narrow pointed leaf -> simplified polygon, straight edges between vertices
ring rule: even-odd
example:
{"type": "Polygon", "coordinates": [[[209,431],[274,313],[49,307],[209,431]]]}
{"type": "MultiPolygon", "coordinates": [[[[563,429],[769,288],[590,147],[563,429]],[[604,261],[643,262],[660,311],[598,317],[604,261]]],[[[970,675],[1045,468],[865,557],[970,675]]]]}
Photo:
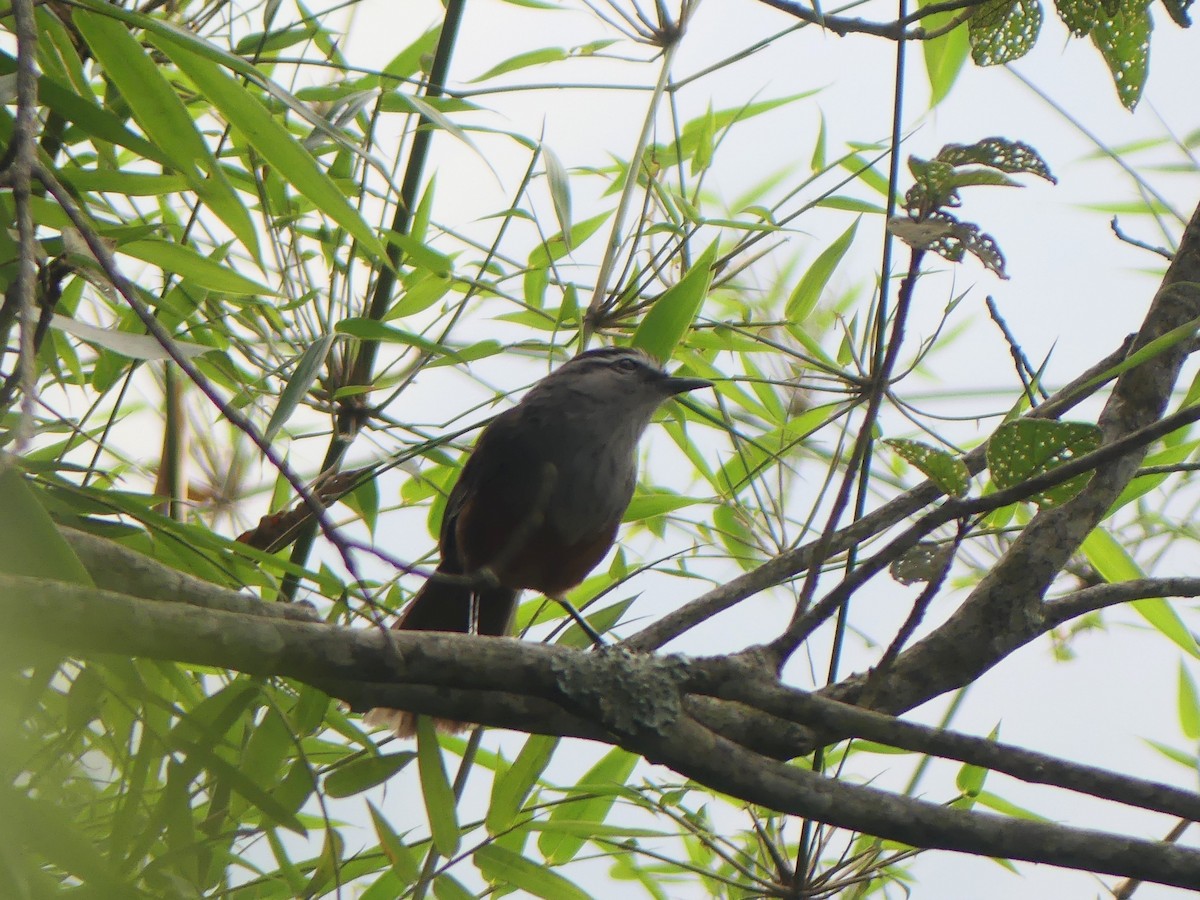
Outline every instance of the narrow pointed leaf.
{"type": "Polygon", "coordinates": [[[155,43],[197,86],[230,124],[234,126],[277,173],[301,194],[358,240],[375,259],[385,259],[384,247],[373,229],[349,202],[344,194],[310,154],[257,98],[223,69],[173,38],[158,34],[153,37],[155,43]]]}
{"type": "Polygon", "coordinates": [[[417,753],[420,782],[434,846],[443,857],[453,857],[458,852],[460,833],[457,817],[455,796],[447,775],[433,720],[425,715],[418,718],[417,753]]]}

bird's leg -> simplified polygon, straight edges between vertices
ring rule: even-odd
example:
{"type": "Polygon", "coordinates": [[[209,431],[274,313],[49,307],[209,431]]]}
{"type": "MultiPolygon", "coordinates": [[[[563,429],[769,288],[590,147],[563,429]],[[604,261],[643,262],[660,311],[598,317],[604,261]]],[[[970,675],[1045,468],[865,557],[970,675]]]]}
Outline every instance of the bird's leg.
{"type": "Polygon", "coordinates": [[[564,595],[546,595],[557,603],[573,618],[576,623],[591,640],[595,648],[602,648],[606,646],[605,640],[590,624],[581,613],[564,595]]]}

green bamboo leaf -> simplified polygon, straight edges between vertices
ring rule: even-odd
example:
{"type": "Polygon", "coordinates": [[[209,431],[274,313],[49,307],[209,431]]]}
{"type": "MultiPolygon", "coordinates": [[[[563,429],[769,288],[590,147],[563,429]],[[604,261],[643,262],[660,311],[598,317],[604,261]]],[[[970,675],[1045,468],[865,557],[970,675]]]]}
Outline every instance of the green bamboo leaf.
{"type": "MultiPolygon", "coordinates": [[[[25,852],[33,852],[80,881],[93,896],[138,898],[148,896],[123,879],[122,871],[97,851],[93,835],[85,833],[75,820],[50,802],[21,795],[7,786],[0,786],[0,804],[11,823],[20,825],[20,846],[27,848],[25,852]]],[[[18,852],[15,846],[11,852],[18,852]]]]}
{"type": "MultiPolygon", "coordinates": [[[[1147,455],[1143,461],[1143,467],[1177,465],[1186,461],[1200,449],[1200,441],[1190,441],[1185,443],[1169,446],[1163,451],[1147,455]]],[[[1157,488],[1170,476],[1164,473],[1136,477],[1127,485],[1112,506],[1114,511],[1157,488]]]]}
{"type": "Polygon", "coordinates": [[[266,819],[299,835],[308,833],[297,817],[277,800],[272,793],[250,778],[239,768],[228,763],[205,744],[186,740],[179,733],[173,733],[170,738],[172,747],[186,754],[191,762],[206,769],[212,777],[221,782],[262,814],[266,819]]]}
{"type": "Polygon", "coordinates": [[[543,832],[559,832],[583,838],[595,837],[616,838],[667,838],[671,836],[668,832],[657,829],[605,824],[592,822],[580,822],[562,819],[554,821],[531,821],[527,826],[530,831],[543,832]]]}
{"type": "Polygon", "coordinates": [[[417,727],[417,753],[419,776],[433,843],[441,855],[448,858],[457,855],[460,839],[460,830],[457,819],[456,799],[447,775],[433,720],[427,716],[419,716],[417,727]]]}
{"type": "Polygon", "coordinates": [[[530,735],[512,765],[494,779],[485,825],[489,833],[494,835],[507,830],[513,825],[526,799],[549,762],[559,742],[559,737],[537,735],[530,735]]]}
{"type": "Polygon", "coordinates": [[[1192,741],[1200,740],[1200,699],[1195,682],[1187,668],[1181,660],[1179,668],[1178,701],[1178,711],[1181,730],[1186,738],[1192,741]]]}
{"type": "Polygon", "coordinates": [[[1025,819],[1040,822],[1049,822],[1050,820],[1024,807],[1018,805],[1006,799],[987,791],[981,791],[975,799],[978,804],[1009,817],[1025,819]]]}
{"type": "Polygon", "coordinates": [[[694,262],[686,274],[656,300],[637,327],[631,344],[646,351],[661,361],[669,360],[674,350],[695,319],[707,294],[713,275],[712,268],[718,252],[718,244],[714,241],[694,262]]]}
{"type": "MultiPolygon", "coordinates": [[[[613,748],[592,767],[572,790],[586,795],[584,799],[568,799],[554,808],[549,817],[549,821],[568,820],[583,822],[603,823],[638,761],[638,757],[620,748],[613,748]]],[[[543,831],[538,840],[538,848],[550,865],[558,865],[571,861],[584,845],[584,839],[575,835],[543,831]]]]}
{"type": "Polygon", "coordinates": [[[396,96],[403,105],[408,107],[421,116],[434,126],[447,132],[475,151],[482,159],[486,159],[462,128],[457,125],[442,112],[431,100],[417,97],[410,94],[404,93],[396,96]]]}
{"type": "Polygon", "coordinates": [[[149,139],[162,150],[198,193],[257,260],[260,254],[257,234],[247,210],[237,197],[173,87],[124,25],[106,15],[78,9],[73,15],[72,20],[108,76],[118,88],[149,139]],[[197,167],[209,177],[204,177],[197,172],[197,167]]]}
{"type": "MultiPolygon", "coordinates": [[[[956,785],[963,794],[972,798],[976,797],[982,792],[989,770],[979,766],[965,763],[960,769],[956,777],[956,785]]],[[[997,725],[989,734],[988,739],[994,742],[998,737],[999,729],[997,725]]]]}
{"type": "Polygon", "coordinates": [[[324,793],[331,797],[347,797],[361,793],[386,781],[408,765],[417,756],[412,751],[406,751],[394,754],[364,755],[334,769],[324,780],[324,793]]]}
{"type": "Polygon", "coordinates": [[[572,882],[552,870],[517,853],[495,844],[485,844],[474,852],[473,859],[480,872],[490,883],[517,889],[544,900],[591,900],[591,896],[572,882]]]}
{"type": "Polygon", "coordinates": [[[349,202],[344,194],[310,154],[255,96],[220,67],[194,51],[192,47],[164,34],[154,34],[152,40],[196,85],[221,114],[271,166],[275,171],[318,209],[356,238],[374,259],[386,259],[384,247],[374,230],[349,202]]]}
{"type": "Polygon", "coordinates": [[[91,577],[71,548],[63,538],[23,474],[11,464],[0,468],[0,508],[4,511],[0,518],[0,572],[10,575],[38,577],[84,585],[93,585],[91,577]]]}
{"type": "Polygon", "coordinates": [[[252,731],[241,756],[240,769],[245,775],[256,783],[269,787],[277,784],[286,772],[285,762],[294,748],[294,738],[287,720],[278,712],[271,708],[252,731]]]}
{"type": "Polygon", "coordinates": [[[453,272],[453,262],[449,257],[434,250],[421,241],[413,236],[393,231],[389,231],[384,234],[387,241],[394,244],[405,252],[408,262],[418,268],[425,269],[436,275],[447,277],[453,272]]]}
{"type": "Polygon", "coordinates": [[[865,185],[874,190],[882,196],[887,198],[889,191],[889,183],[888,178],[877,170],[873,162],[859,153],[851,153],[838,160],[838,165],[850,172],[865,185]]]}
{"type": "Polygon", "coordinates": [[[326,358],[335,339],[335,335],[322,335],[305,349],[283,389],[278,402],[264,431],[265,441],[271,441],[299,405],[306,397],[310,388],[324,368],[326,358]]]}
{"type": "Polygon", "coordinates": [[[441,26],[434,26],[425,31],[421,36],[400,51],[383,69],[383,74],[396,79],[406,80],[423,71],[434,54],[441,26]]]}
{"type": "Polygon", "coordinates": [[[551,262],[560,259],[568,253],[568,248],[577,248],[596,232],[611,214],[611,209],[575,224],[568,234],[558,233],[536,247],[529,255],[529,267],[539,272],[551,262]]]}
{"type": "MultiPolygon", "coordinates": [[[[594,611],[589,611],[584,617],[594,631],[602,635],[612,629],[621,619],[630,606],[637,600],[638,595],[634,595],[594,611]]],[[[593,644],[592,638],[580,628],[577,622],[572,621],[555,642],[558,646],[582,648],[590,648],[593,644]]],[[[565,611],[557,604],[552,604],[565,615],[565,611]]]]}
{"type": "Polygon", "coordinates": [[[524,52],[513,56],[495,65],[482,74],[472,79],[467,83],[476,83],[485,81],[496,76],[531,66],[560,61],[569,58],[570,54],[565,48],[557,47],[550,47],[524,52]]]}
{"type": "Polygon", "coordinates": [[[384,320],[402,318],[423,311],[436,303],[454,287],[454,281],[447,277],[429,273],[416,273],[413,277],[405,280],[405,287],[402,294],[384,316],[384,320]]]}
{"type": "Polygon", "coordinates": [[[824,289],[852,243],[860,219],[856,219],[849,228],[821,253],[805,273],[790,297],[785,308],[785,315],[788,320],[799,324],[804,322],[815,307],[824,289]]]}
{"type": "MultiPolygon", "coordinates": [[[[560,227],[561,233],[569,239],[572,227],[572,215],[570,185],[566,170],[557,156],[549,147],[542,146],[541,150],[545,165],[553,205],[560,227]]],[[[571,247],[568,242],[565,248],[569,251],[571,247]]]]}
{"type": "MultiPolygon", "coordinates": [[[[1120,362],[1079,387],[1078,394],[1086,394],[1092,387],[1110,380],[1130,369],[1135,367],[1166,352],[1178,344],[1193,337],[1200,328],[1200,317],[1188,321],[1155,338],[1131,353],[1120,362]]],[[[1176,284],[1168,286],[1165,290],[1172,293],[1193,291],[1195,286],[1188,284],[1176,284]]]]}
{"type": "Polygon", "coordinates": [[[335,332],[366,340],[403,344],[416,347],[434,355],[440,355],[450,352],[446,347],[412,332],[405,331],[366,317],[351,317],[335,324],[335,332]]]}
{"type": "Polygon", "coordinates": [[[824,172],[827,167],[827,129],[823,111],[818,110],[819,120],[819,126],[810,163],[810,170],[815,174],[824,172]]]}
{"type": "Polygon", "coordinates": [[[639,491],[627,509],[622,519],[623,522],[632,522],[663,515],[704,501],[698,498],[690,497],[673,492],[672,491],[639,491]]]}
{"type": "Polygon", "coordinates": [[[412,849],[406,846],[373,804],[368,801],[367,805],[379,840],[381,848],[391,862],[392,870],[404,885],[415,883],[419,875],[419,867],[416,854],[412,849]]]}
{"type": "Polygon", "coordinates": [[[88,665],[72,680],[67,696],[65,720],[69,729],[75,730],[82,728],[101,715],[104,699],[108,689],[104,678],[98,665],[88,665]]]}
{"type": "Polygon", "coordinates": [[[449,874],[443,873],[433,880],[433,894],[437,900],[478,900],[476,892],[468,889],[459,881],[449,874]]]}
{"type": "Polygon", "coordinates": [[[198,842],[195,816],[191,804],[195,768],[171,758],[167,765],[165,786],[158,805],[158,812],[165,820],[165,833],[167,846],[176,859],[174,870],[176,874],[193,884],[202,882],[198,855],[194,852],[198,842]]]}
{"type": "MultiPolygon", "coordinates": [[[[1115,583],[1143,578],[1145,574],[1125,548],[1105,528],[1096,528],[1085,539],[1080,548],[1089,562],[1108,583],[1115,583]]],[[[1192,633],[1171,604],[1161,598],[1145,598],[1130,602],[1131,607],[1153,627],[1192,656],[1200,659],[1200,649],[1192,633]]]]}
{"type": "Polygon", "coordinates": [[[839,195],[832,195],[813,202],[815,207],[834,209],[842,211],[878,215],[886,214],[885,207],[856,198],[839,195]]]}
{"type": "Polygon", "coordinates": [[[710,103],[706,114],[702,119],[702,126],[699,131],[695,150],[692,156],[690,172],[694,177],[709,168],[712,162],[716,140],[716,117],[710,103]]]}
{"type": "Polygon", "coordinates": [[[781,426],[759,436],[753,444],[746,444],[722,466],[715,476],[714,489],[720,493],[737,493],[765,467],[771,465],[782,456],[789,454],[797,444],[826,424],[841,408],[841,404],[835,403],[815,407],[789,419],[781,426]]]}
{"type": "MultiPolygon", "coordinates": [[[[82,97],[67,85],[43,74],[38,81],[38,99],[66,121],[76,125],[93,138],[129,149],[141,157],[169,167],[174,166],[171,158],[153,143],[129,130],[120,119],[107,110],[82,97]]],[[[16,70],[16,60],[11,56],[0,52],[0,76],[13,75],[16,70]]]]}
{"type": "Polygon", "coordinates": [[[1182,766],[1190,773],[1194,773],[1196,766],[1196,757],[1194,749],[1180,750],[1150,739],[1144,739],[1145,743],[1169,760],[1182,766]]]}
{"type": "Polygon", "coordinates": [[[177,174],[166,175],[128,172],[115,170],[68,168],[58,170],[62,180],[79,192],[93,191],[123,194],[127,196],[153,196],[180,192],[189,189],[188,180],[177,174]]]}
{"type": "MultiPolygon", "coordinates": [[[[970,50],[967,27],[965,23],[938,37],[920,43],[924,54],[925,70],[930,86],[930,109],[939,104],[947,97],[958,78],[970,50]]],[[[941,28],[954,18],[955,12],[944,12],[925,17],[923,25],[930,31],[941,28]]],[[[924,0],[919,6],[927,6],[932,0],[924,0]]]]}
{"type": "Polygon", "coordinates": [[[237,55],[262,57],[278,53],[280,51],[312,39],[319,30],[315,22],[309,22],[293,28],[248,34],[238,40],[232,51],[237,55]]]}
{"type": "Polygon", "coordinates": [[[227,263],[219,262],[182,244],[157,240],[139,240],[119,245],[118,251],[156,266],[164,271],[175,274],[199,287],[231,294],[253,296],[261,295],[272,296],[275,292],[266,286],[232,270],[227,263]]]}

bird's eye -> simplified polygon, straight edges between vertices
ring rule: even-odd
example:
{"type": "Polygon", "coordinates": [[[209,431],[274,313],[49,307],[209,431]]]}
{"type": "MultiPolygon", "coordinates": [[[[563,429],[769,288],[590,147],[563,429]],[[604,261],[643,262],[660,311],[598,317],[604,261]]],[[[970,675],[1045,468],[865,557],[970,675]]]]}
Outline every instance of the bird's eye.
{"type": "Polygon", "coordinates": [[[632,358],[627,357],[616,360],[614,363],[615,368],[621,372],[630,373],[639,369],[638,363],[632,358]]]}

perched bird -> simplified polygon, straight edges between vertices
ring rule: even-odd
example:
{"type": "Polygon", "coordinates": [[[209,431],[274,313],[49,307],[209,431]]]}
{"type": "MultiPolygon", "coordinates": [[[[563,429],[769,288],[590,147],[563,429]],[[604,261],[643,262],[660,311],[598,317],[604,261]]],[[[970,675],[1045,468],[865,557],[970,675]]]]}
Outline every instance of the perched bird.
{"type": "MultiPolygon", "coordinates": [[[[517,405],[499,415],[484,429],[449,496],[439,536],[440,563],[393,626],[398,629],[504,635],[509,632],[521,589],[534,589],[570,607],[563,597],[606,556],[636,486],[638,441],[661,403],[676,395],[712,385],[707,380],[667,375],[652,357],[636,348],[614,347],[584,351],[535,384],[517,405]],[[459,584],[436,576],[459,576],[459,584]]],[[[390,725],[399,737],[415,734],[416,715],[402,710],[372,709],[364,720],[370,725],[390,725]]],[[[460,730],[462,723],[438,721],[443,730],[460,730]]]]}

